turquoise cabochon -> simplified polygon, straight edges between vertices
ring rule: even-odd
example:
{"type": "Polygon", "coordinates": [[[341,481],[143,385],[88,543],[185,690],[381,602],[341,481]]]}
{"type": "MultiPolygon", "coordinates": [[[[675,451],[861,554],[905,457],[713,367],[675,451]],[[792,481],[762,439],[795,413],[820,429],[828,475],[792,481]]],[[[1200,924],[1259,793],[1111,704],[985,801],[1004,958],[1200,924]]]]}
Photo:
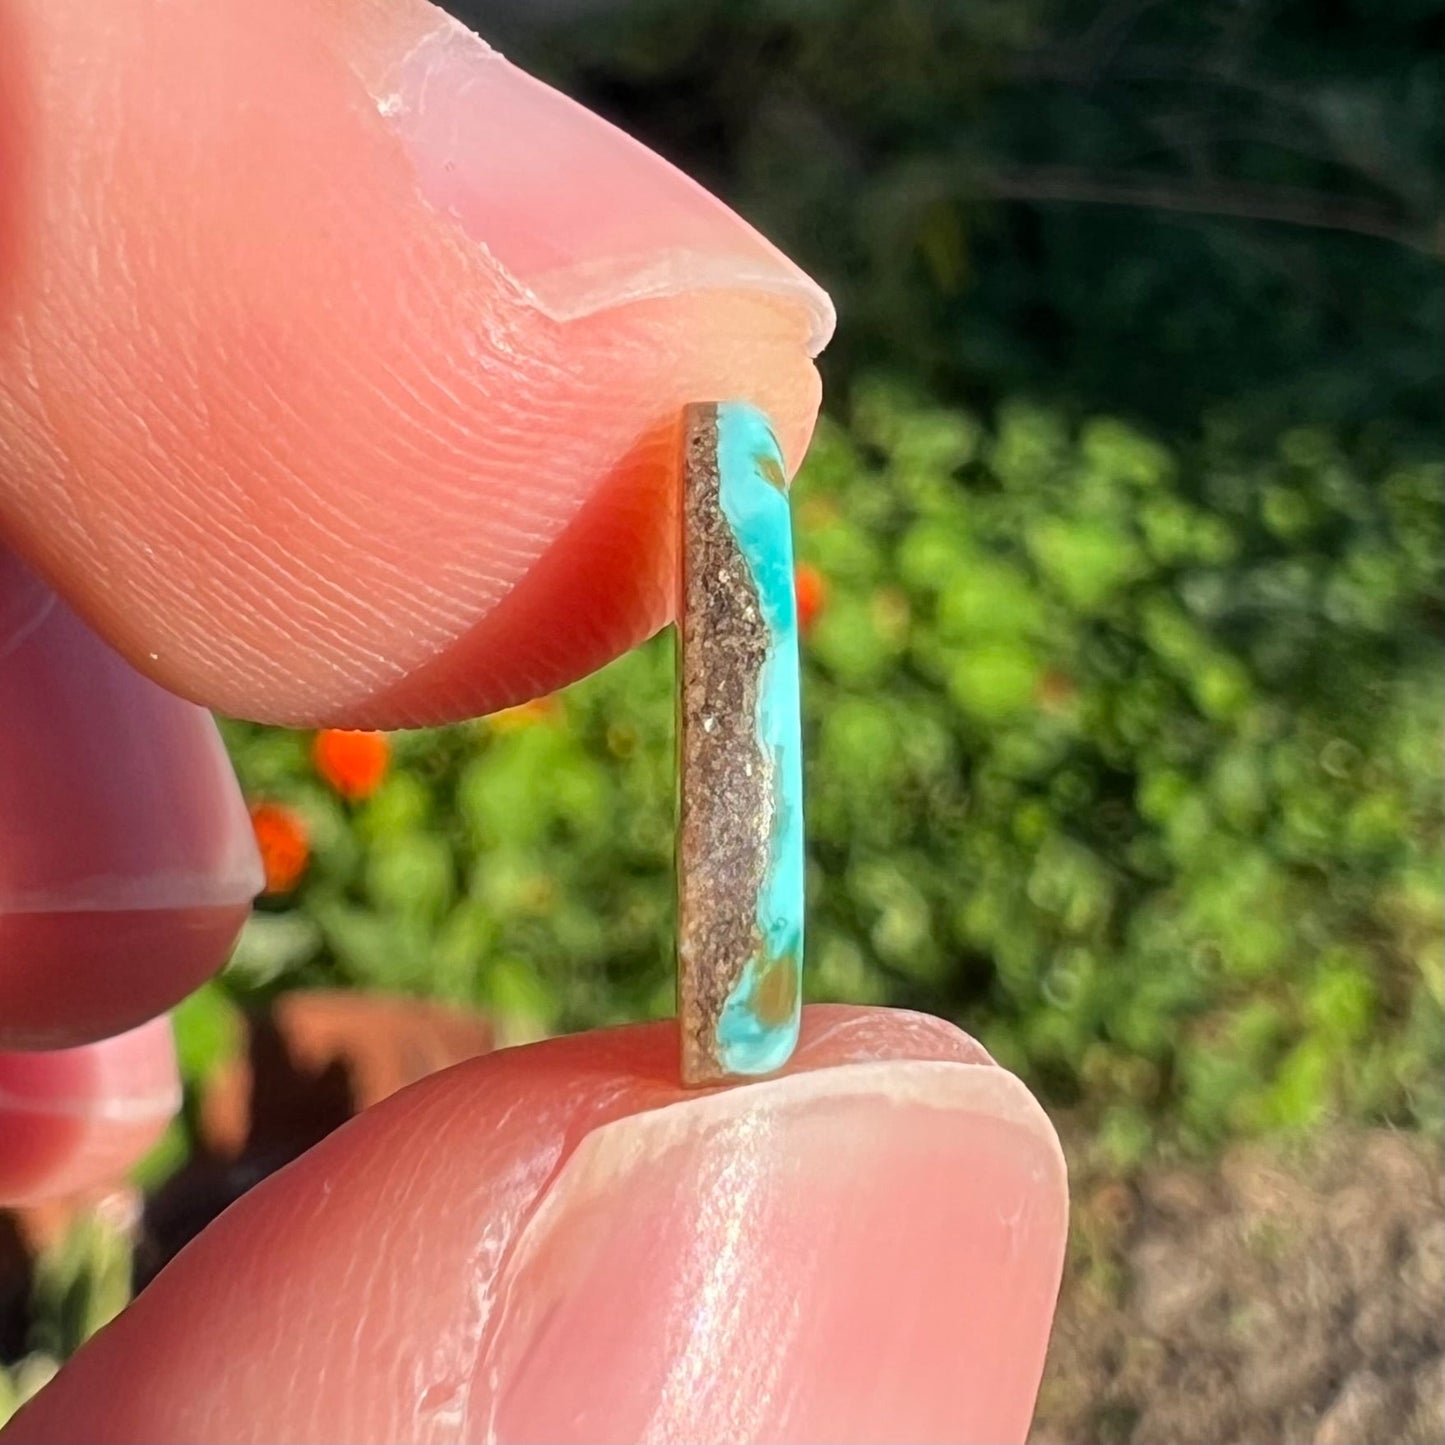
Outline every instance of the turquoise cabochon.
{"type": "Polygon", "coordinates": [[[721,507],[754,582],[769,639],[757,693],[756,728],[761,754],[771,765],[774,809],[769,858],[756,906],[761,952],[751,959],[720,1013],[717,1039],[719,1056],[729,1070],[742,1074],[768,1073],[784,1065],[796,1045],[800,1013],[805,863],[803,815],[798,631],[790,510],[782,455],[765,415],[746,403],[722,403],[717,406],[717,458],[721,507]]]}

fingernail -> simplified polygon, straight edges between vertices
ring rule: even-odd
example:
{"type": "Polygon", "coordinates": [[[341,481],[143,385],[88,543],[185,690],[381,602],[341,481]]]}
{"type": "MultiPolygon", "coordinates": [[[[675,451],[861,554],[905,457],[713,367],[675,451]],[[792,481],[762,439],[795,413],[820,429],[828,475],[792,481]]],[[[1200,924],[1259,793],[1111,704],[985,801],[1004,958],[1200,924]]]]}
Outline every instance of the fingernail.
{"type": "Polygon", "coordinates": [[[372,89],[378,108],[402,137],[426,199],[487,251],[548,316],[564,321],[634,301],[708,288],[753,289],[777,294],[801,307],[808,317],[810,355],[820,352],[832,334],[836,316],[827,294],[786,256],[699,185],[611,124],[515,67],[465,27],[434,10],[435,24],[394,65],[379,71],[372,89]]]}
{"type": "Polygon", "coordinates": [[[469,1420],[490,1438],[524,1441],[1022,1441],[1028,1431],[1060,1276],[1067,1219],[1065,1173],[1055,1134],[1021,1082],[993,1065],[881,1061],[840,1067],[714,1094],[607,1125],[586,1138],[562,1170],[516,1247],[498,1302],[502,1313],[477,1381],[488,1389],[487,1418],[469,1420]]]}
{"type": "Polygon", "coordinates": [[[181,1093],[169,1020],[163,1016],[120,1036],[65,1050],[0,1054],[0,1204],[28,1204],[115,1182],[158,1138],[181,1105],[181,1093]]]}
{"type": "Polygon", "coordinates": [[[204,710],[173,696],[139,674],[88,629],[48,587],[11,555],[0,552],[0,1048],[60,1046],[138,1023],[181,995],[169,984],[151,997],[146,980],[190,971],[189,987],[220,966],[262,878],[248,816],[214,722],[204,710]]]}

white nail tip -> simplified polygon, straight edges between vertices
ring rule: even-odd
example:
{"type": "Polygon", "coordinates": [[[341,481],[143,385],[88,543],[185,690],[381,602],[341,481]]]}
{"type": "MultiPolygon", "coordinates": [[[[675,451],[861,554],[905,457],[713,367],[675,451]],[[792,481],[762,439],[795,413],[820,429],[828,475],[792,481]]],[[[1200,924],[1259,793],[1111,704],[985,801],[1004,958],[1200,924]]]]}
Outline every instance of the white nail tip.
{"type": "Polygon", "coordinates": [[[1017,1127],[1054,1159],[1044,1168],[1062,1173],[1063,1163],[1055,1132],[1041,1107],[1018,1078],[996,1065],[904,1060],[863,1062],[804,1072],[689,1099],[601,1126],[588,1134],[559,1174],[542,1209],[563,1208],[566,1197],[601,1190],[645,1160],[716,1129],[736,1129],[754,1138],[826,1101],[892,1105],[967,1116],[982,1115],[1017,1127]]]}
{"type": "MultiPolygon", "coordinates": [[[[697,183],[617,128],[514,66],[462,24],[445,17],[412,46],[373,93],[378,112],[425,151],[423,189],[437,209],[450,213],[543,314],[561,323],[636,302],[707,289],[752,290],[783,297],[806,315],[808,355],[817,356],[832,336],[837,318],[829,296],[785,255],[697,183]],[[565,213],[550,213],[541,236],[529,234],[522,219],[525,260],[517,260],[516,238],[497,235],[493,184],[504,193],[510,184],[530,193],[522,209],[535,202],[534,178],[545,175],[554,195],[563,196],[615,163],[626,196],[612,205],[643,210],[657,227],[614,257],[569,257],[568,250],[599,230],[593,210],[577,214],[569,235],[559,223],[565,213]],[[477,149],[487,133],[510,115],[516,115],[501,148],[477,149]],[[469,169],[479,188],[463,201],[469,169]],[[573,144],[556,147],[556,137],[563,132],[573,144]]],[[[607,210],[610,198],[593,196],[585,205],[607,210]]]]}
{"type": "Polygon", "coordinates": [[[673,249],[642,257],[584,263],[529,278],[526,287],[542,311],[555,321],[566,322],[637,302],[708,290],[754,291],[777,296],[798,306],[808,318],[807,352],[811,358],[820,354],[833,335],[837,317],[829,297],[800,272],[795,276],[775,268],[691,250],[673,249]]]}

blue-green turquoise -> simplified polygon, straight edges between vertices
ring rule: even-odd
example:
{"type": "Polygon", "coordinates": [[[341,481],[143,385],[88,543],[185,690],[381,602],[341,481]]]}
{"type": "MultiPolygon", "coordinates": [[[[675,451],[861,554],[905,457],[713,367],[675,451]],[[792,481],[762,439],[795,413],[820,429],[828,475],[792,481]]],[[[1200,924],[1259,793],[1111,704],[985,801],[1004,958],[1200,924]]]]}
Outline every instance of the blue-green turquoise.
{"type": "Polygon", "coordinates": [[[752,959],[724,1005],[718,1024],[719,1056],[730,1071],[743,1074],[769,1073],[785,1064],[797,1042],[800,1009],[805,867],[803,818],[798,635],[791,524],[783,458],[765,415],[743,402],[717,405],[717,460],[721,508],[754,581],[769,639],[757,693],[756,725],[761,757],[771,760],[774,805],[770,854],[756,906],[761,952],[752,959]],[[777,1006],[780,998],[788,1002],[782,1017],[777,1006]]]}

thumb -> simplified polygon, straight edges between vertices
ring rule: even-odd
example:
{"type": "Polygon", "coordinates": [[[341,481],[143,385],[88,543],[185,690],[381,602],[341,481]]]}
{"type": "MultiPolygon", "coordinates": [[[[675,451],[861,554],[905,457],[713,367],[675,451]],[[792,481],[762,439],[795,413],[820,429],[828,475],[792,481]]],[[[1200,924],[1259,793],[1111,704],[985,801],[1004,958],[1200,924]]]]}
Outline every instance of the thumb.
{"type": "Polygon", "coordinates": [[[745,1441],[1023,1441],[1028,1428],[1062,1264],[1067,1205],[1062,1159],[1049,1123],[1022,1085],[951,1026],[924,1016],[833,1007],[806,1010],[801,1047],[784,1078],[689,1096],[678,1090],[675,1029],[658,1024],[501,1051],[426,1079],[366,1113],[244,1197],[184,1251],[2,1434],[7,1445],[45,1441],[745,1441]]]}
{"type": "Polygon", "coordinates": [[[10,0],[0,21],[0,534],[138,667],[173,690],[227,711],[276,721],[403,725],[483,712],[575,679],[668,620],[673,429],[681,404],[698,397],[739,396],[770,411],[794,466],[808,439],[819,396],[809,354],[826,340],[832,313],[822,292],[746,225],[647,150],[518,70],[423,0],[112,0],[10,0]]]}

